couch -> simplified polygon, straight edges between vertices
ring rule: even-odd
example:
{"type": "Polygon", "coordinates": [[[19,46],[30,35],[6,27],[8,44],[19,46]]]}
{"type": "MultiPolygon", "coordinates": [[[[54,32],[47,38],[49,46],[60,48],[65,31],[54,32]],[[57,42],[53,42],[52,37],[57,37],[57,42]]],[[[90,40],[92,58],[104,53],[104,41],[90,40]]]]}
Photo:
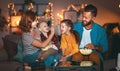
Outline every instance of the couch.
{"type": "Polygon", "coordinates": [[[104,65],[103,63],[104,67],[104,71],[116,71],[112,69],[115,69],[117,66],[117,57],[119,52],[120,54],[120,24],[118,23],[107,23],[102,26],[105,28],[105,29],[107,33],[108,41],[108,51],[103,55],[104,57],[104,63],[103,61],[104,65]]]}
{"type": "Polygon", "coordinates": [[[40,69],[44,70],[45,68],[43,62],[38,61],[40,62],[31,63],[31,65],[30,65],[27,63],[23,61],[23,56],[22,51],[23,53],[23,48],[22,44],[19,43],[23,43],[19,40],[21,39],[21,35],[11,34],[6,36],[3,38],[3,40],[4,48],[1,48],[0,51],[0,71],[31,71],[42,70],[40,69]]]}
{"type": "Polygon", "coordinates": [[[12,58],[16,55],[17,51],[17,44],[18,40],[20,37],[16,35],[10,35],[6,36],[4,39],[3,37],[3,41],[4,47],[2,48],[0,48],[0,71],[23,71],[24,70],[24,66],[23,63],[13,60],[12,58]]]}
{"type": "MultiPolygon", "coordinates": [[[[21,36],[20,35],[10,34],[12,35],[7,35],[4,39],[3,37],[4,44],[4,48],[0,48],[0,71],[24,71],[22,70],[27,71],[25,70],[29,71],[27,70],[31,71],[31,68],[28,66],[24,66],[24,63],[19,61],[17,61],[13,59],[16,55],[18,51],[16,50],[18,50],[17,45],[18,47],[18,40],[19,40],[21,36]]],[[[111,34],[110,34],[108,38],[109,45],[108,52],[107,51],[104,55],[104,59],[105,59],[103,63],[104,69],[104,71],[109,71],[114,68],[115,68],[117,64],[116,65],[117,61],[116,63],[117,59],[117,55],[119,51],[120,53],[120,42],[119,44],[120,40],[120,32],[117,33],[111,34]]],[[[108,27],[108,25],[104,26],[107,27],[108,27]]],[[[106,31],[108,30],[110,29],[106,29],[106,31]]]]}

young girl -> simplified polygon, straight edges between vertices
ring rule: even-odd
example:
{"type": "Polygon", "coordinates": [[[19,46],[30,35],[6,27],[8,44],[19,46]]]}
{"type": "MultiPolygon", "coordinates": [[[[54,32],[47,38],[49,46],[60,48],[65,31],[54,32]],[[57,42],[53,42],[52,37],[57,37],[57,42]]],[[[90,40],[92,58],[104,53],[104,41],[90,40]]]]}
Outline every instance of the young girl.
{"type": "MultiPolygon", "coordinates": [[[[42,53],[38,55],[40,56],[38,57],[42,57],[42,59],[45,59],[48,55],[53,54],[51,55],[56,55],[58,51],[58,39],[56,35],[54,35],[53,38],[52,38],[50,43],[44,48],[42,48],[42,53]]],[[[48,22],[43,19],[40,19],[38,24],[37,25],[37,26],[39,29],[41,33],[40,35],[41,39],[42,42],[43,40],[43,42],[47,39],[50,34],[51,33],[49,29],[50,29],[47,23],[48,22]]]]}
{"type": "Polygon", "coordinates": [[[60,26],[61,32],[61,43],[60,48],[62,51],[62,55],[60,57],[60,61],[66,61],[69,60],[67,61],[71,60],[71,56],[78,52],[79,50],[78,51],[78,46],[80,42],[79,34],[75,31],[73,29],[73,24],[71,20],[67,19],[66,19],[62,21],[61,22],[60,26]]]}

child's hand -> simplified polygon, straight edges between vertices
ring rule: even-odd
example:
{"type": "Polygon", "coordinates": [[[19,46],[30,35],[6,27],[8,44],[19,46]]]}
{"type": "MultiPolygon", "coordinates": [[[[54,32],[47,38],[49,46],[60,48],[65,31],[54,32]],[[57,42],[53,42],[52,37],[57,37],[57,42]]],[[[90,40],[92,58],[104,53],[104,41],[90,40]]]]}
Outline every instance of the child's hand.
{"type": "Polygon", "coordinates": [[[65,56],[60,56],[60,61],[67,61],[67,57],[65,56]]]}
{"type": "Polygon", "coordinates": [[[50,45],[54,44],[53,43],[52,40],[49,44],[50,45]]]}

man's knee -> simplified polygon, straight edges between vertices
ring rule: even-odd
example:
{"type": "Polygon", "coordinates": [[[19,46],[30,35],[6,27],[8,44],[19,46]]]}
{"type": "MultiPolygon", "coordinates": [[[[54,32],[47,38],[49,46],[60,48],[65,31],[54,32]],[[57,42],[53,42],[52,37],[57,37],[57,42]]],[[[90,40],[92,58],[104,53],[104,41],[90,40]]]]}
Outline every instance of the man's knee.
{"type": "Polygon", "coordinates": [[[100,58],[98,54],[96,53],[92,53],[89,58],[91,58],[89,59],[97,64],[100,64],[100,58]]]}
{"type": "Polygon", "coordinates": [[[72,56],[72,61],[77,61],[78,62],[82,61],[83,56],[82,55],[80,52],[77,53],[72,56]]]}

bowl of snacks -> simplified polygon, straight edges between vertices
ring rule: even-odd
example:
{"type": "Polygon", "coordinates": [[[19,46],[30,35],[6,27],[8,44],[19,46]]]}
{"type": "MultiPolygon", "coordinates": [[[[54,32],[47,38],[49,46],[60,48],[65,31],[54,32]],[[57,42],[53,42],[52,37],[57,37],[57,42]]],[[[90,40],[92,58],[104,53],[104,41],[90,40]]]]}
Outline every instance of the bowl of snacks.
{"type": "Polygon", "coordinates": [[[92,53],[92,49],[82,48],[81,50],[80,48],[80,53],[84,55],[90,55],[92,53]]]}
{"type": "Polygon", "coordinates": [[[91,61],[81,61],[80,66],[92,66],[93,64],[93,62],[91,61]]]}

